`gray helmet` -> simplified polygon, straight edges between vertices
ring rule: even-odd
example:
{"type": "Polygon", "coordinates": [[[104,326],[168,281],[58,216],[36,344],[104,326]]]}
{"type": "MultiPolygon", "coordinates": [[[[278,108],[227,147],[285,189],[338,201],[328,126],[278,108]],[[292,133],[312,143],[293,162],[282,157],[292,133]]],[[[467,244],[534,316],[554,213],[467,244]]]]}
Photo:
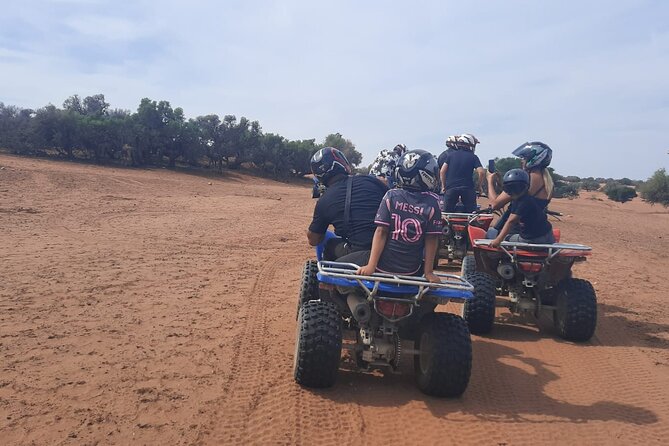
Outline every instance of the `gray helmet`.
{"type": "Polygon", "coordinates": [[[430,153],[424,150],[418,149],[414,149],[406,152],[399,160],[395,172],[395,176],[397,184],[401,188],[413,191],[434,192],[439,186],[439,169],[437,159],[430,153]]]}
{"type": "Polygon", "coordinates": [[[534,142],[526,142],[513,151],[513,155],[523,159],[526,161],[526,169],[539,168],[545,168],[550,165],[552,158],[552,150],[548,145],[541,142],[536,141],[534,142]]]}

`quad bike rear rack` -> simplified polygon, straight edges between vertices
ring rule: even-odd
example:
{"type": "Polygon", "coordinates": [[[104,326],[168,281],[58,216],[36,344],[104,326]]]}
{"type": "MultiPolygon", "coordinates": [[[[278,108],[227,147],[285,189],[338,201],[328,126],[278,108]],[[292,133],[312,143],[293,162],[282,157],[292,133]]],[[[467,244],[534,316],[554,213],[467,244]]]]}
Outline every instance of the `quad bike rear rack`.
{"type": "Polygon", "coordinates": [[[383,300],[402,302],[407,302],[407,297],[400,299],[387,296],[397,295],[412,296],[413,303],[417,304],[425,298],[442,302],[451,300],[463,302],[473,297],[473,286],[461,277],[450,274],[434,273],[442,279],[442,283],[432,283],[423,277],[375,273],[371,276],[357,275],[356,271],[360,268],[357,264],[331,261],[318,261],[318,278],[319,282],[342,287],[353,287],[362,289],[370,301],[375,298],[383,300]],[[380,291],[386,296],[378,296],[380,291]]]}
{"type": "MultiPolygon", "coordinates": [[[[581,257],[589,255],[593,251],[591,247],[585,245],[560,243],[546,244],[537,244],[522,242],[503,241],[499,248],[510,257],[511,261],[514,262],[520,250],[534,254],[537,254],[537,251],[546,251],[546,260],[549,261],[558,255],[567,256],[581,257]]],[[[475,239],[473,242],[475,247],[483,247],[491,250],[495,249],[490,246],[493,240],[489,239],[475,239]]]]}
{"type": "Polygon", "coordinates": [[[483,217],[492,219],[494,217],[492,213],[483,212],[475,213],[463,213],[451,212],[447,213],[442,211],[442,219],[446,221],[455,218],[466,219],[470,224],[474,221],[483,217]]]}

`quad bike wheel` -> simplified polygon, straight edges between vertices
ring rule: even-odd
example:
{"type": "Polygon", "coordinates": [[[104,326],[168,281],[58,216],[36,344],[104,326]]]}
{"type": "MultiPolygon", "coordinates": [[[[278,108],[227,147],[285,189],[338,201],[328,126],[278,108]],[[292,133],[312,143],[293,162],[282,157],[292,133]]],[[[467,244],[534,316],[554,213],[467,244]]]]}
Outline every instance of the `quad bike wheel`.
{"type": "Polygon", "coordinates": [[[297,307],[296,318],[298,317],[301,306],[306,302],[319,299],[319,286],[317,277],[318,269],[317,261],[313,260],[306,260],[303,270],[297,307]]]}
{"type": "Polygon", "coordinates": [[[473,272],[464,278],[474,287],[473,298],[464,302],[464,318],[467,322],[471,333],[476,334],[484,334],[489,333],[492,329],[494,324],[496,303],[496,287],[495,278],[483,272],[473,272]]]}
{"type": "Polygon", "coordinates": [[[461,277],[467,280],[467,277],[476,271],[476,263],[474,255],[468,255],[463,258],[462,262],[461,271],[461,277]]]}
{"type": "Polygon", "coordinates": [[[459,316],[448,313],[429,313],[422,319],[415,347],[419,352],[414,358],[414,366],[417,384],[420,390],[429,395],[445,397],[459,397],[466,389],[471,375],[472,355],[472,348],[470,334],[465,321],[459,316]]]}
{"type": "Polygon", "coordinates": [[[341,358],[342,338],[341,318],[338,309],[331,303],[315,300],[304,302],[298,314],[296,342],[294,360],[294,378],[297,383],[305,387],[320,388],[330,387],[335,384],[341,358]]]}
{"type": "Polygon", "coordinates": [[[596,327],[597,317],[597,304],[595,291],[591,283],[583,279],[567,278],[562,281],[558,286],[556,303],[556,310],[554,310],[554,323],[559,336],[567,340],[577,342],[584,342],[589,340],[593,335],[596,327]]]}

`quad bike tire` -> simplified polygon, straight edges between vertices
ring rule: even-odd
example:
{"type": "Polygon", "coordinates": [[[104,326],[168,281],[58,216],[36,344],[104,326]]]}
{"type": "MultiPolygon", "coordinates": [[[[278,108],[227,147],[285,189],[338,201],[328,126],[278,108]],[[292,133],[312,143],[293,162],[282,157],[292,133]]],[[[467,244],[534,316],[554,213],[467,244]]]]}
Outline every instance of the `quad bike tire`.
{"type": "Polygon", "coordinates": [[[474,255],[468,255],[463,258],[461,268],[461,277],[466,280],[469,275],[476,272],[476,261],[474,255]]]}
{"type": "Polygon", "coordinates": [[[567,340],[575,342],[584,342],[589,340],[593,335],[595,331],[597,320],[597,310],[596,293],[591,283],[586,280],[573,278],[567,278],[560,283],[557,290],[556,301],[556,308],[554,311],[554,321],[555,327],[560,337],[567,340]]]}
{"type": "Polygon", "coordinates": [[[470,334],[465,321],[459,316],[449,313],[429,313],[422,319],[415,347],[419,352],[414,358],[414,366],[417,385],[422,392],[429,395],[444,397],[459,397],[467,388],[471,374],[472,358],[472,348],[470,334]]]}
{"type": "Polygon", "coordinates": [[[464,278],[474,287],[473,298],[465,301],[464,308],[464,318],[467,322],[470,332],[474,334],[484,334],[489,333],[492,329],[494,324],[496,304],[496,282],[494,278],[488,274],[481,272],[473,272],[464,278]]]}
{"type": "Polygon", "coordinates": [[[300,286],[299,299],[297,304],[296,319],[299,315],[300,309],[304,303],[313,300],[319,300],[319,286],[317,277],[318,269],[317,261],[313,260],[307,260],[304,265],[301,284],[300,286]]]}
{"type": "Polygon", "coordinates": [[[342,342],[342,321],[337,307],[328,302],[313,300],[304,303],[299,312],[297,324],[297,335],[294,362],[294,379],[300,385],[313,388],[325,388],[333,386],[336,381],[341,358],[342,342]]]}

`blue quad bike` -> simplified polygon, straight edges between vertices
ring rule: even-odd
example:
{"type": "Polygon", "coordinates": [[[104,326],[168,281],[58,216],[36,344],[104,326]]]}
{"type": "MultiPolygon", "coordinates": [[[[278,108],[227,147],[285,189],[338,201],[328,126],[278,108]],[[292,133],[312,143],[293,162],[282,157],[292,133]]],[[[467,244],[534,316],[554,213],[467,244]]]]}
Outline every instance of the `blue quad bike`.
{"type": "Polygon", "coordinates": [[[382,369],[397,372],[402,355],[413,355],[415,376],[419,389],[430,396],[459,397],[467,387],[471,375],[472,351],[470,332],[463,317],[449,313],[435,312],[436,307],[452,301],[464,303],[473,298],[473,287],[465,280],[455,275],[439,274],[443,284],[434,284],[421,277],[384,274],[376,273],[370,276],[355,275],[359,265],[322,260],[325,244],[336,236],[329,231],[324,240],[317,248],[317,260],[308,260],[304,267],[297,312],[297,331],[294,360],[294,377],[296,382],[304,387],[325,388],[335,384],[342,357],[342,349],[349,350],[358,370],[382,369]],[[403,348],[402,341],[413,341],[414,349],[403,348]]]}

